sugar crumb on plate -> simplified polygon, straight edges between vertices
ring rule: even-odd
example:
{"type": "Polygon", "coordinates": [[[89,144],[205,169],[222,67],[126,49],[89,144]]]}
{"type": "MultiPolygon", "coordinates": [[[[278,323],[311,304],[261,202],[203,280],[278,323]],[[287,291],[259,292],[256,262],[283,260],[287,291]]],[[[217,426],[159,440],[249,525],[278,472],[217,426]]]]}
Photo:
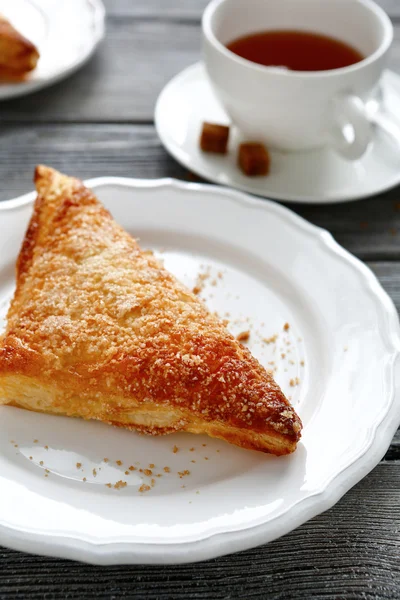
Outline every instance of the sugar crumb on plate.
{"type": "Polygon", "coordinates": [[[251,331],[247,330],[239,333],[236,337],[236,339],[240,342],[246,342],[249,340],[250,336],[250,332],[251,331]]]}
{"type": "Polygon", "coordinates": [[[126,487],[128,482],[120,480],[114,484],[114,488],[116,489],[120,489],[126,487]]]}
{"type": "Polygon", "coordinates": [[[178,474],[181,479],[186,476],[190,475],[190,471],[186,469],[184,471],[178,472],[178,474]]]}

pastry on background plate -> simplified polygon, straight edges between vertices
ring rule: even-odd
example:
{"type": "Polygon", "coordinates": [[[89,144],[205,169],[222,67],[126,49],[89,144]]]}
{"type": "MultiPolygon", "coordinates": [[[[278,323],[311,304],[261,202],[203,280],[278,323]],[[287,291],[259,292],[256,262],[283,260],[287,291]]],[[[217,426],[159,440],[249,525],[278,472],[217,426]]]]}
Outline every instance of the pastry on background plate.
{"type": "Polygon", "coordinates": [[[0,15],[0,79],[14,79],[23,78],[26,74],[35,69],[39,58],[39,53],[34,44],[17,31],[9,21],[2,15],[0,15]]]}
{"type": "Polygon", "coordinates": [[[155,435],[183,431],[207,434],[243,447],[281,455],[294,451],[301,433],[301,421],[272,377],[193,293],[183,286],[152,256],[142,251],[136,241],[117,224],[91,191],[76,179],[67,177],[47,167],[36,168],[35,181],[38,194],[33,213],[17,262],[17,287],[7,317],[7,329],[0,342],[0,404],[9,404],[35,411],[93,419],[155,435]]]}

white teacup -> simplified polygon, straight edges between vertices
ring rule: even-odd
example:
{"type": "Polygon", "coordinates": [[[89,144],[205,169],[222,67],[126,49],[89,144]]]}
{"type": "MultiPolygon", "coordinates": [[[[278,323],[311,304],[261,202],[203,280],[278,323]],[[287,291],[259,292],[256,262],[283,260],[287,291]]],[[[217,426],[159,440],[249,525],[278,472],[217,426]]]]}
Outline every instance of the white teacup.
{"type": "Polygon", "coordinates": [[[365,103],[374,91],[384,69],[393,37],[393,27],[387,14],[373,0],[212,0],[205,10],[202,21],[204,61],[213,89],[234,123],[246,138],[253,141],[264,141],[268,146],[286,150],[305,150],[329,144],[340,154],[351,161],[363,156],[371,140],[372,128],[366,114],[365,103]],[[348,67],[327,71],[303,72],[263,66],[242,58],[227,49],[225,45],[239,37],[262,31],[277,30],[300,30],[327,35],[347,43],[362,53],[365,59],[348,67]]]}

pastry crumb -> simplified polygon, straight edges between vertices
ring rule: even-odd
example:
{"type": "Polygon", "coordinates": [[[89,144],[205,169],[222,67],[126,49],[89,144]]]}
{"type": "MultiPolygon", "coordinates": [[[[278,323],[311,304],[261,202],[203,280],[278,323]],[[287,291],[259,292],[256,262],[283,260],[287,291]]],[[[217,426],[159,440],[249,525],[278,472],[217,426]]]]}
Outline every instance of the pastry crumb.
{"type": "Polygon", "coordinates": [[[123,464],[121,460],[117,460],[116,463],[119,467],[120,466],[123,464]]]}
{"type": "Polygon", "coordinates": [[[97,472],[95,468],[94,467],[92,472],[94,477],[98,476],[97,475],[97,472]]]}
{"type": "Polygon", "coordinates": [[[190,449],[191,452],[195,451],[195,448],[193,447],[191,448],[190,449]]]}
{"type": "Polygon", "coordinates": [[[41,461],[39,463],[42,467],[44,463],[45,462],[41,461]]]}
{"type": "Polygon", "coordinates": [[[300,384],[300,381],[298,377],[297,377],[290,379],[290,383],[289,381],[291,387],[294,387],[300,384]]]}
{"type": "Polygon", "coordinates": [[[209,458],[208,457],[204,457],[204,460],[209,460],[209,458]]]}
{"type": "Polygon", "coordinates": [[[289,331],[290,327],[289,323],[286,322],[283,327],[283,329],[285,332],[289,331]]]}
{"type": "Polygon", "coordinates": [[[186,469],[184,471],[178,472],[179,477],[182,478],[186,476],[190,475],[190,471],[186,469]]]}
{"type": "Polygon", "coordinates": [[[107,463],[108,461],[109,463],[109,459],[107,458],[103,458],[103,462],[107,463]]]}
{"type": "Polygon", "coordinates": [[[136,466],[135,468],[132,464],[130,467],[129,465],[129,471],[135,471],[136,470],[136,466]]]}
{"type": "Polygon", "coordinates": [[[83,477],[82,481],[85,482],[87,481],[86,477],[83,477]]]}
{"type": "Polygon", "coordinates": [[[125,487],[127,486],[127,482],[120,480],[114,484],[114,488],[116,489],[120,489],[125,487]]]}
{"type": "Polygon", "coordinates": [[[279,336],[277,335],[279,334],[275,334],[268,338],[263,338],[262,341],[268,345],[276,342],[279,336]]]}
{"type": "Polygon", "coordinates": [[[112,486],[112,484],[110,483],[106,483],[105,486],[109,488],[113,487],[112,486]]]}
{"type": "Polygon", "coordinates": [[[171,470],[170,467],[166,466],[164,468],[164,472],[169,473],[170,473],[171,470]]]}
{"type": "Polygon", "coordinates": [[[125,475],[130,475],[130,474],[129,470],[126,470],[125,473],[125,475]]]}
{"type": "Polygon", "coordinates": [[[305,363],[303,359],[302,361],[301,359],[300,364],[303,368],[304,367],[305,363]]]}
{"type": "Polygon", "coordinates": [[[155,464],[154,463],[150,463],[149,466],[150,469],[154,469],[155,468],[155,464]]]}
{"type": "Polygon", "coordinates": [[[155,479],[153,477],[151,480],[151,487],[154,487],[155,483],[155,479]]]}
{"type": "Polygon", "coordinates": [[[50,446],[46,445],[45,444],[44,449],[48,450],[50,448],[48,447],[50,446]]]}
{"type": "Polygon", "coordinates": [[[31,456],[28,458],[31,460],[34,458],[31,456]]]}
{"type": "Polygon", "coordinates": [[[33,441],[34,443],[38,443],[40,441],[38,439],[34,439],[33,441]]]}
{"type": "Polygon", "coordinates": [[[191,463],[196,463],[196,461],[195,460],[191,460],[191,463]]]}
{"type": "Polygon", "coordinates": [[[246,342],[249,340],[250,336],[250,332],[248,329],[247,331],[243,331],[239,333],[236,337],[236,339],[240,342],[246,342]]]}
{"type": "Polygon", "coordinates": [[[143,472],[146,476],[151,476],[152,474],[152,470],[150,469],[144,469],[143,472]]]}
{"type": "Polygon", "coordinates": [[[174,452],[172,453],[176,453],[180,450],[179,449],[175,444],[172,451],[174,452]]]}
{"type": "Polygon", "coordinates": [[[76,468],[78,469],[82,467],[82,463],[78,462],[76,464],[76,468]]]}
{"type": "Polygon", "coordinates": [[[141,493],[149,491],[152,488],[149,485],[143,484],[139,487],[139,492],[141,492],[141,493]]]}

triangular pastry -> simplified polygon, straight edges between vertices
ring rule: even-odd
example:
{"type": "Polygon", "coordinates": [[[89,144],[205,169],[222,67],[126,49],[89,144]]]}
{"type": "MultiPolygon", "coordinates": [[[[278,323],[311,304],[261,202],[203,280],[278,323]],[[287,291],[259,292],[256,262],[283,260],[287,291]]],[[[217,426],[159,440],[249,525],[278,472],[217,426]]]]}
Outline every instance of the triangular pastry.
{"type": "Polygon", "coordinates": [[[39,57],[39,53],[34,44],[17,31],[9,21],[2,15],[0,15],[0,77],[8,76],[13,77],[20,77],[31,71],[36,67],[39,57]]]}
{"type": "Polygon", "coordinates": [[[180,284],[151,254],[142,251],[135,240],[117,224],[91,191],[79,181],[65,176],[47,167],[41,166],[36,169],[35,179],[38,196],[17,263],[17,288],[9,311],[6,331],[0,343],[0,402],[36,411],[93,419],[155,435],[179,431],[207,434],[243,447],[279,455],[293,452],[300,437],[301,421],[272,377],[193,293],[180,284]]]}

